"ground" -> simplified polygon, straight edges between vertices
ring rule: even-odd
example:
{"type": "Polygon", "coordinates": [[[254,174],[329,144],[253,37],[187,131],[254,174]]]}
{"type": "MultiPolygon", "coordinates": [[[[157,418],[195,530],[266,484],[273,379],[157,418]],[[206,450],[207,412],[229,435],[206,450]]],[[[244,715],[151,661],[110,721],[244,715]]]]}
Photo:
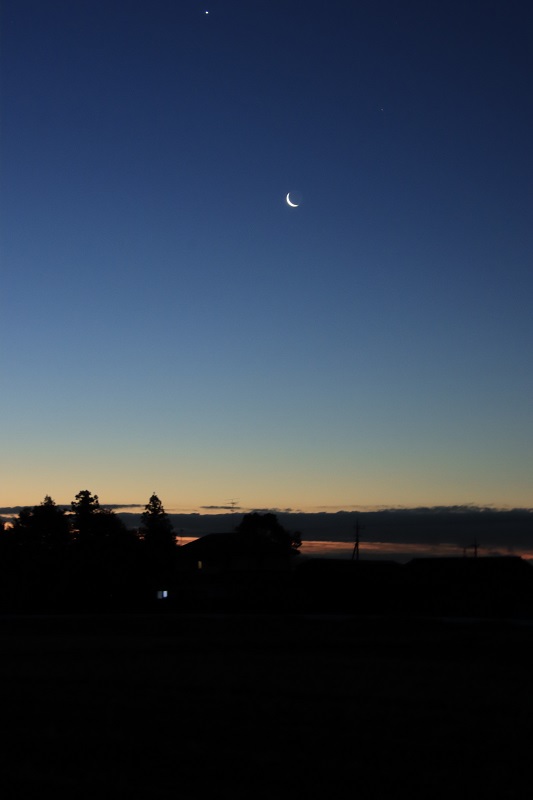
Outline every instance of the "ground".
{"type": "Polygon", "coordinates": [[[2,747],[1,797],[132,798],[198,798],[228,795],[234,798],[314,797],[413,798],[522,797],[528,786],[533,697],[530,685],[533,663],[533,629],[523,623],[311,616],[150,614],[0,618],[0,667],[2,747]]]}

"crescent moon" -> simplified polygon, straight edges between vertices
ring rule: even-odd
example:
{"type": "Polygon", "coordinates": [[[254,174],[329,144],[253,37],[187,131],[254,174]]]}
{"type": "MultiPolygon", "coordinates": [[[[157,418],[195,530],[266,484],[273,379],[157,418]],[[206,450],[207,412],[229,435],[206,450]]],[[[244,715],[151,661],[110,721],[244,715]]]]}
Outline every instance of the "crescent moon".
{"type": "Polygon", "coordinates": [[[287,204],[291,207],[296,208],[300,205],[295,203],[291,202],[290,197],[290,191],[286,196],[286,200],[287,204]]]}

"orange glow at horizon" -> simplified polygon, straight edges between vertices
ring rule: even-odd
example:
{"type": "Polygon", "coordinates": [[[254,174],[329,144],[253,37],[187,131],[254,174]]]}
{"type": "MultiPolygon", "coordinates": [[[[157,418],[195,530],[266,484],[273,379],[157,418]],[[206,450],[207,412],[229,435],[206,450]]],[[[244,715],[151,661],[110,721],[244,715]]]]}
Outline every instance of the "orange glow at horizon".
{"type": "MultiPolygon", "coordinates": [[[[360,559],[385,559],[405,562],[414,558],[437,557],[465,557],[464,547],[451,543],[434,544],[428,543],[366,542],[359,545],[360,559]]],[[[351,559],[354,551],[354,542],[316,540],[311,542],[303,540],[300,550],[302,556],[318,558],[332,558],[351,559]]],[[[533,560],[533,551],[518,548],[508,553],[501,552],[495,548],[485,551],[481,546],[478,550],[478,557],[485,557],[511,555],[518,556],[527,560],[533,560]]],[[[201,537],[177,536],[178,544],[184,545],[201,537]]],[[[466,557],[473,557],[469,551],[466,557]]]]}

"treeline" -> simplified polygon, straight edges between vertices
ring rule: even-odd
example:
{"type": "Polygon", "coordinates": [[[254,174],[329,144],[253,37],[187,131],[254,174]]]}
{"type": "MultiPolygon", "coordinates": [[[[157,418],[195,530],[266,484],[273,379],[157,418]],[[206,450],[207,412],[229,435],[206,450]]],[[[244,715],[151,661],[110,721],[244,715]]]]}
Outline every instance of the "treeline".
{"type": "MultiPolygon", "coordinates": [[[[98,496],[87,490],[79,491],[68,510],[59,506],[47,495],[41,504],[23,509],[9,523],[3,523],[0,535],[0,612],[87,612],[115,610],[133,611],[158,606],[157,597],[172,595],[174,608],[190,608],[199,584],[204,585],[203,577],[187,574],[197,569],[198,558],[185,555],[187,548],[178,546],[172,523],[157,495],[152,493],[136,528],[128,528],[116,513],[100,506],[98,496]]],[[[287,559],[296,553],[301,544],[300,534],[287,532],[274,514],[253,512],[244,516],[229,537],[216,537],[224,552],[217,546],[217,558],[224,561],[242,557],[255,564],[264,557],[287,559]]]]}
{"type": "Polygon", "coordinates": [[[70,609],[95,610],[101,608],[143,605],[168,583],[173,574],[178,547],[171,523],[159,498],[154,493],[146,504],[139,529],[129,530],[116,513],[101,506],[97,495],[83,489],[76,496],[69,511],[61,508],[47,495],[40,505],[22,509],[12,521],[3,524],[0,539],[0,611],[70,609]]]}

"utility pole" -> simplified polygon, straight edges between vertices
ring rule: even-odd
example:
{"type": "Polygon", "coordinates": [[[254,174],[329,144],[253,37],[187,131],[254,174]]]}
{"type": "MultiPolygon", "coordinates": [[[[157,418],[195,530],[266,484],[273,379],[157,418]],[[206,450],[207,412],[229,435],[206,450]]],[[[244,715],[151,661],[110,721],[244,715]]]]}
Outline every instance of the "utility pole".
{"type": "Polygon", "coordinates": [[[359,559],[360,531],[362,529],[359,523],[359,519],[357,516],[355,527],[355,535],[354,548],[352,554],[352,560],[358,561],[359,559]]]}
{"type": "Polygon", "coordinates": [[[472,544],[468,545],[463,548],[463,556],[467,558],[467,549],[473,550],[473,557],[477,559],[478,553],[478,546],[477,537],[472,544]]]}

